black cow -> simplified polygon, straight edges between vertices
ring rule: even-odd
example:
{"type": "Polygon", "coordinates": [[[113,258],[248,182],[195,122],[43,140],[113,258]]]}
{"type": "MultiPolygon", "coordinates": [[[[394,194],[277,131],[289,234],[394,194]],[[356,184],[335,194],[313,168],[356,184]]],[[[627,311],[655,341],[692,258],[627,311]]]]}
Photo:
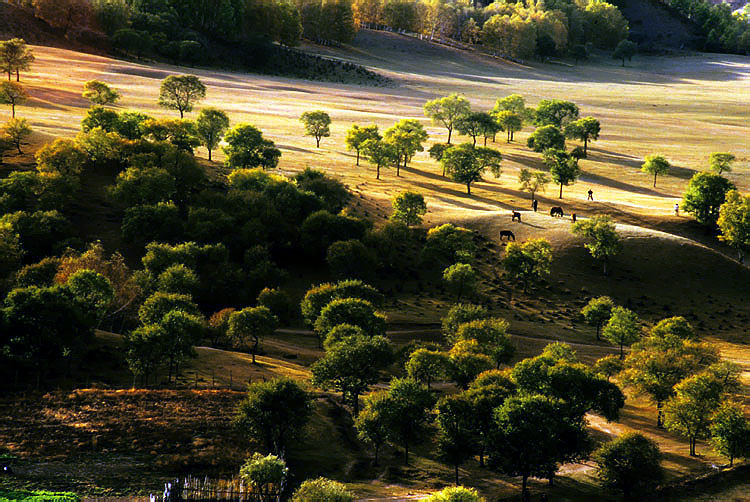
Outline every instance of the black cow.
{"type": "Polygon", "coordinates": [[[501,230],[500,233],[500,240],[502,241],[504,237],[507,237],[508,241],[512,240],[515,241],[515,236],[513,232],[509,230],[501,230]]]}
{"type": "Polygon", "coordinates": [[[521,213],[517,211],[512,211],[512,221],[518,220],[518,222],[521,222],[521,213]]]}
{"type": "Polygon", "coordinates": [[[556,207],[552,207],[550,210],[550,215],[553,217],[561,217],[561,219],[564,215],[563,209],[561,207],[557,206],[556,207]]]}

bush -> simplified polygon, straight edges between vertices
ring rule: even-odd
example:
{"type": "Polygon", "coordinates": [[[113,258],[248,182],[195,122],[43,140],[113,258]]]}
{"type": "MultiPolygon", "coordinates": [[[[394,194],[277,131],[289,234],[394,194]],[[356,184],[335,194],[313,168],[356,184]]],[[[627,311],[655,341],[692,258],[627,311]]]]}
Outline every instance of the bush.
{"type": "Polygon", "coordinates": [[[376,261],[374,254],[361,241],[354,239],[343,241],[337,241],[330,245],[326,254],[326,261],[332,274],[339,277],[369,278],[373,276],[375,271],[376,261]]]}
{"type": "Polygon", "coordinates": [[[323,477],[312,480],[307,480],[303,482],[293,495],[292,502],[354,502],[353,494],[341,483],[323,477]]]}
{"type": "Polygon", "coordinates": [[[445,337],[449,340],[453,340],[459,328],[463,324],[468,323],[473,321],[485,319],[489,317],[489,313],[483,306],[467,304],[455,304],[448,312],[442,320],[442,330],[445,337]]]}
{"type": "Polygon", "coordinates": [[[385,326],[386,322],[385,317],[378,313],[370,302],[356,298],[343,298],[332,301],[324,307],[314,326],[316,332],[321,338],[328,334],[335,326],[342,324],[349,324],[361,328],[367,336],[381,336],[385,335],[385,326]]]}
{"type": "Polygon", "coordinates": [[[32,286],[45,287],[52,286],[59,267],[61,262],[59,258],[48,257],[35,264],[27,265],[17,272],[15,278],[15,287],[19,288],[32,286]]]}
{"type": "Polygon", "coordinates": [[[0,502],[78,502],[82,499],[76,494],[71,492],[53,492],[38,490],[16,490],[12,489],[6,490],[2,489],[0,492],[0,502]]]}
{"type": "Polygon", "coordinates": [[[324,201],[325,209],[334,214],[339,213],[345,206],[351,197],[351,194],[343,183],[338,180],[328,176],[320,170],[312,169],[308,167],[302,172],[296,175],[294,179],[297,185],[300,189],[314,193],[324,201]]]}
{"type": "Polygon", "coordinates": [[[462,486],[456,486],[454,487],[449,487],[426,498],[424,502],[485,502],[484,498],[480,496],[476,490],[471,488],[466,488],[462,486]]]}
{"type": "Polygon", "coordinates": [[[168,268],[158,276],[156,284],[157,290],[162,292],[179,294],[193,296],[199,288],[199,279],[193,270],[182,264],[174,264],[168,268]]]}
{"type": "Polygon", "coordinates": [[[347,216],[332,214],[325,210],[321,210],[309,215],[304,221],[301,227],[302,248],[311,255],[323,258],[330,245],[335,242],[353,239],[362,239],[369,224],[359,219],[347,216]]]}
{"type": "Polygon", "coordinates": [[[279,320],[282,325],[288,324],[291,320],[293,316],[293,304],[289,296],[284,292],[278,289],[264,288],[259,294],[257,300],[258,305],[267,307],[279,320]]]}
{"type": "Polygon", "coordinates": [[[183,234],[183,223],[180,217],[178,208],[173,203],[160,203],[155,205],[141,205],[126,209],[122,225],[122,235],[125,240],[135,246],[142,246],[151,241],[173,243],[180,240],[183,234]]]}
{"type": "Polygon", "coordinates": [[[445,224],[438,227],[431,228],[427,234],[427,238],[423,253],[423,264],[432,268],[443,268],[457,262],[469,262],[473,260],[476,249],[474,242],[474,233],[470,230],[450,224],[445,224]]]}
{"type": "Polygon", "coordinates": [[[359,298],[367,301],[376,307],[381,306],[384,298],[382,294],[375,288],[359,280],[353,279],[349,280],[340,281],[336,284],[326,283],[313,287],[307,292],[300,305],[303,318],[312,326],[319,316],[324,307],[334,299],[349,298],[359,298]]]}

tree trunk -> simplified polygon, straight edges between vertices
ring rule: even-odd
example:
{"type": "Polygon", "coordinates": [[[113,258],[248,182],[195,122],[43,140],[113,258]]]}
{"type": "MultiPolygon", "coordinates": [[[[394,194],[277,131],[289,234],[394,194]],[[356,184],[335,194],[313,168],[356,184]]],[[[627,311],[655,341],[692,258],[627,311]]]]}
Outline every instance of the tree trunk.
{"type": "Polygon", "coordinates": [[[378,163],[377,168],[377,172],[376,179],[380,180],[380,166],[378,163]]]}
{"type": "Polygon", "coordinates": [[[476,146],[476,136],[472,136],[473,140],[473,146],[476,146]]]}
{"type": "Polygon", "coordinates": [[[18,67],[16,70],[16,74],[17,82],[20,82],[20,73],[18,67]]]}
{"type": "Polygon", "coordinates": [[[487,139],[488,139],[486,135],[484,138],[484,147],[488,146],[487,145],[487,139]]]}
{"type": "Polygon", "coordinates": [[[211,161],[212,161],[212,151],[209,147],[208,152],[208,160],[211,161]]]}
{"type": "Polygon", "coordinates": [[[459,467],[457,463],[454,467],[455,481],[455,485],[458,486],[459,484],[459,467]]]}
{"type": "Polygon", "coordinates": [[[13,103],[11,104],[12,112],[12,118],[15,118],[15,104],[13,103]]]}
{"type": "Polygon", "coordinates": [[[584,139],[584,155],[587,156],[587,145],[588,139],[586,136],[584,139]]]}
{"type": "Polygon", "coordinates": [[[451,142],[452,128],[448,128],[448,139],[447,144],[449,144],[450,146],[451,142]]]}
{"type": "Polygon", "coordinates": [[[561,182],[560,186],[559,197],[559,199],[562,199],[563,190],[563,186],[561,182]]]}
{"type": "Polygon", "coordinates": [[[527,486],[528,475],[527,474],[523,474],[522,479],[522,500],[526,500],[527,486]]]}
{"type": "Polygon", "coordinates": [[[470,183],[467,183],[467,194],[470,195],[471,195],[470,187],[470,183]]]}
{"type": "Polygon", "coordinates": [[[180,116],[182,120],[184,117],[184,113],[182,108],[179,108],[180,116]]]}
{"type": "Polygon", "coordinates": [[[356,157],[356,166],[359,166],[360,156],[360,152],[358,148],[356,151],[357,152],[356,157]]]}
{"type": "Polygon", "coordinates": [[[320,138],[316,136],[316,148],[319,148],[320,140],[320,138]]]}

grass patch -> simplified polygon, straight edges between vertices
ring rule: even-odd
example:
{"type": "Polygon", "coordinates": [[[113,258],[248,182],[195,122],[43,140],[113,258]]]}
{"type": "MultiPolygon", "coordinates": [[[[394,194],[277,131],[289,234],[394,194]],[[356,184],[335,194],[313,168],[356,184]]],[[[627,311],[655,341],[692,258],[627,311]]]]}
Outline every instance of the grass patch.
{"type": "Polygon", "coordinates": [[[79,502],[80,498],[77,494],[70,492],[56,492],[37,490],[0,490],[0,502],[8,502],[12,501],[25,502],[79,502]]]}

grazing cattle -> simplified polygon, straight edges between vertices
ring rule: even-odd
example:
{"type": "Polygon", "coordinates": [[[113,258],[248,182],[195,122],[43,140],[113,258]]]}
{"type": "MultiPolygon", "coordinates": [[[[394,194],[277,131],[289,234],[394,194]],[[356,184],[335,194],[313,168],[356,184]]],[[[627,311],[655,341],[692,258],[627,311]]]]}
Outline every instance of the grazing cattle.
{"type": "Polygon", "coordinates": [[[502,241],[504,237],[507,237],[508,241],[512,240],[515,241],[515,236],[513,232],[509,230],[504,230],[500,231],[500,240],[502,241]]]}
{"type": "Polygon", "coordinates": [[[512,211],[512,221],[518,220],[518,222],[521,222],[521,213],[517,211],[512,211]]]}
{"type": "Polygon", "coordinates": [[[561,217],[561,219],[564,215],[563,209],[560,207],[552,207],[550,210],[550,215],[553,217],[561,217]]]}

